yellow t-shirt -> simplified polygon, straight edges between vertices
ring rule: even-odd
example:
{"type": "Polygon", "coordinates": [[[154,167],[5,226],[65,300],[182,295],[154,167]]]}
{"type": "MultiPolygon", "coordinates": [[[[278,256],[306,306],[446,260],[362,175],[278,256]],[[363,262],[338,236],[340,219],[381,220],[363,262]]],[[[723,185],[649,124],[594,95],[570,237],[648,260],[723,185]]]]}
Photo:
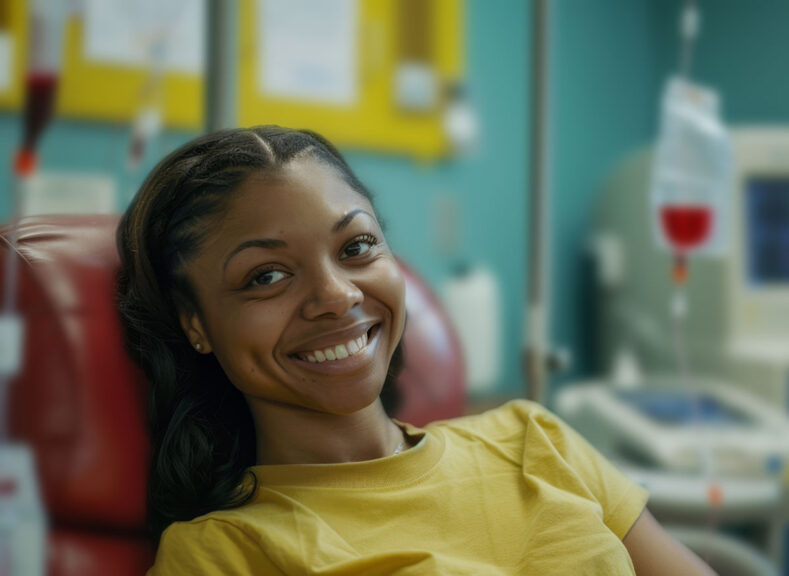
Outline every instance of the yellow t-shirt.
{"type": "Polygon", "coordinates": [[[632,576],[635,572],[622,540],[642,511],[647,499],[646,491],[623,476],[576,433],[541,406],[525,401],[515,401],[483,414],[430,424],[423,429],[403,425],[409,435],[423,436],[416,446],[401,454],[371,461],[322,465],[254,466],[260,486],[252,502],[232,510],[215,512],[166,528],[150,576],[183,575],[307,575],[341,576],[426,575],[581,575],[632,576]]]}

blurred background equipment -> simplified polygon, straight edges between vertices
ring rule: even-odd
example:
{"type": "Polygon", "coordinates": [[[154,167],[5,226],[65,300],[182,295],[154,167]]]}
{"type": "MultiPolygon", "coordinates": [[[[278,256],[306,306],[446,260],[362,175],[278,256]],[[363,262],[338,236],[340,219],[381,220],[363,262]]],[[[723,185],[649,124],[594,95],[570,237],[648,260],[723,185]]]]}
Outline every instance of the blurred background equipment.
{"type": "MultiPolygon", "coordinates": [[[[664,92],[659,135],[654,147],[618,169],[602,193],[592,225],[591,246],[595,321],[592,357],[604,379],[580,381],[557,392],[556,407],[569,422],[651,492],[650,509],[663,522],[679,522],[690,541],[715,540],[721,529],[736,530],[749,544],[737,547],[705,546],[708,561],[722,573],[732,573],[733,567],[762,554],[762,573],[775,574],[775,566],[784,566],[785,472],[789,458],[786,376],[782,377],[770,394],[764,395],[765,380],[752,373],[737,379],[732,369],[734,341],[753,340],[739,324],[729,321],[744,304],[735,296],[742,286],[753,285],[741,261],[754,258],[746,237],[760,225],[747,219],[743,236],[742,215],[748,213],[766,156],[773,158],[770,177],[789,171],[789,156],[776,149],[764,154],[770,138],[736,129],[731,140],[721,120],[719,98],[716,92],[689,81],[692,55],[701,17],[694,0],[685,0],[680,17],[680,76],[670,78],[664,92]]],[[[774,306],[769,312],[774,318],[783,312],[774,306]]],[[[777,248],[773,241],[761,245],[768,250],[777,248]]]]}
{"type": "Polygon", "coordinates": [[[597,357],[599,370],[616,382],[624,352],[637,359],[639,371],[651,375],[630,384],[631,390],[617,390],[609,385],[570,387],[560,395],[561,412],[602,448],[624,460],[653,493],[652,507],[658,516],[704,524],[713,520],[744,534],[779,566],[785,565],[786,484],[789,393],[789,334],[785,320],[789,311],[789,269],[785,265],[785,238],[789,223],[785,209],[789,177],[789,130],[753,127],[733,129],[733,179],[720,206],[731,207],[716,212],[720,228],[727,231],[728,250],[692,259],[692,272],[684,285],[688,304],[682,353],[691,369],[686,375],[668,376],[669,369],[675,365],[677,341],[671,339],[673,319],[665,302],[674,280],[667,274],[676,265],[675,257],[656,244],[649,221],[654,213],[649,194],[652,150],[635,154],[619,167],[602,193],[592,236],[605,248],[596,252],[597,357]],[[683,509],[681,494],[695,494],[696,504],[683,509]],[[710,500],[713,487],[720,501],[713,506],[710,500]],[[706,457],[712,474],[699,466],[706,457]]]}
{"type": "Polygon", "coordinates": [[[604,386],[602,382],[585,384],[571,393],[569,387],[561,392],[562,409],[578,423],[587,439],[609,454],[629,457],[637,464],[644,464],[657,469],[687,473],[702,473],[706,457],[710,458],[713,478],[724,476],[736,478],[771,478],[779,483],[789,456],[789,421],[782,411],[742,390],[712,379],[690,376],[682,379],[670,374],[645,378],[635,387],[604,386]]]}
{"type": "Polygon", "coordinates": [[[775,566],[781,566],[784,560],[784,475],[789,457],[789,420],[783,412],[748,393],[720,381],[687,375],[681,378],[674,375],[646,377],[635,386],[617,387],[609,380],[582,381],[564,388],[556,395],[556,407],[563,417],[634,480],[650,491],[649,508],[664,525],[677,527],[686,543],[706,560],[721,574],[775,574],[775,566]],[[733,548],[720,543],[720,532],[737,535],[740,544],[733,548]],[[763,567],[757,572],[732,570],[754,562],[763,567]]]}
{"type": "MultiPolygon", "coordinates": [[[[726,254],[692,259],[694,271],[687,283],[688,310],[686,351],[694,372],[715,376],[749,392],[786,412],[789,407],[789,316],[789,249],[785,241],[789,218],[789,129],[752,127],[732,129],[734,159],[732,185],[726,192],[729,209],[720,214],[720,226],[728,231],[726,254]]],[[[597,253],[596,268],[601,271],[612,266],[621,270],[607,277],[601,274],[595,290],[599,314],[596,355],[599,372],[608,372],[622,347],[634,351],[644,372],[665,372],[673,363],[673,342],[665,335],[673,333],[665,299],[672,282],[667,273],[672,267],[673,256],[655,245],[649,221],[651,210],[648,192],[653,154],[648,150],[633,154],[615,171],[601,195],[592,236],[608,243],[608,249],[597,253]]]]}

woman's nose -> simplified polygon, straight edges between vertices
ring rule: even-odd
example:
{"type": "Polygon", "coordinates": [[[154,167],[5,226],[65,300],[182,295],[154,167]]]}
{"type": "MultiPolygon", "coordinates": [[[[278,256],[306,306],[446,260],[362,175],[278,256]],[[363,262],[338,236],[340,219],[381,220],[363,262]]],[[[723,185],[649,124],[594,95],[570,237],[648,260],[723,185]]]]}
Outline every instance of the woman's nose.
{"type": "Polygon", "coordinates": [[[335,266],[325,266],[318,273],[314,275],[312,280],[314,284],[311,289],[310,294],[303,306],[303,316],[308,319],[314,319],[324,316],[335,317],[339,318],[345,315],[356,305],[362,302],[364,298],[362,291],[340,270],[335,266]]]}

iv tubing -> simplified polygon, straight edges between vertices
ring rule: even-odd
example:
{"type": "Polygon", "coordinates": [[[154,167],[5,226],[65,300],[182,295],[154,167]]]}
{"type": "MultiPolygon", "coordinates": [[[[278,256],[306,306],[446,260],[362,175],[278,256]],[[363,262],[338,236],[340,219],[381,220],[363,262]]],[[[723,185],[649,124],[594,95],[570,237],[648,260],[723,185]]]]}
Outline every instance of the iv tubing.
{"type": "Polygon", "coordinates": [[[693,55],[693,49],[700,25],[700,16],[696,4],[696,0],[685,0],[685,5],[682,12],[680,20],[681,53],[680,60],[680,75],[686,79],[690,77],[693,55]]]}
{"type": "MultiPolygon", "coordinates": [[[[674,323],[674,338],[677,367],[680,382],[686,383],[690,372],[687,350],[686,334],[687,302],[686,285],[688,278],[687,255],[678,251],[675,255],[673,271],[674,294],[671,304],[671,313],[674,323]]],[[[708,444],[703,427],[702,408],[702,393],[696,390],[691,398],[693,414],[693,421],[697,427],[697,431],[700,442],[699,458],[701,465],[701,473],[707,482],[707,499],[711,510],[707,520],[707,533],[711,535],[715,530],[718,523],[718,512],[723,501],[724,496],[719,485],[715,482],[711,447],[708,444]]]]}

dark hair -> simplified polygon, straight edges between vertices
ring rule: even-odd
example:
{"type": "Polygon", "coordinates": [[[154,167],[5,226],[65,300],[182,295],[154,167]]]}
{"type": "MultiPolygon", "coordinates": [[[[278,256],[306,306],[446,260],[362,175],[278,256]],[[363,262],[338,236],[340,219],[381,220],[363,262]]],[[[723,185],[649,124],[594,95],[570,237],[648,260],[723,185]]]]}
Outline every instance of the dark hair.
{"type": "MultiPolygon", "coordinates": [[[[152,540],[157,544],[165,528],[174,521],[188,520],[211,511],[239,506],[250,500],[257,486],[253,475],[246,476],[246,468],[255,464],[256,451],[254,423],[243,395],[230,382],[214,356],[195,353],[180,325],[178,310],[199,311],[198,303],[184,269],[210,235],[211,224],[222,214],[235,190],[250,174],[277,170],[296,158],[309,157],[332,166],[351,187],[372,202],[371,196],[333,145],[314,132],[293,130],[275,126],[261,126],[248,129],[233,129],[205,135],[172,152],[153,169],[123,215],[116,234],[121,263],[117,283],[117,303],[124,329],[127,349],[145,373],[151,387],[148,422],[152,445],[148,490],[148,521],[152,540]]],[[[388,414],[395,413],[398,397],[394,382],[402,364],[402,349],[397,347],[380,397],[388,414]]]]}

